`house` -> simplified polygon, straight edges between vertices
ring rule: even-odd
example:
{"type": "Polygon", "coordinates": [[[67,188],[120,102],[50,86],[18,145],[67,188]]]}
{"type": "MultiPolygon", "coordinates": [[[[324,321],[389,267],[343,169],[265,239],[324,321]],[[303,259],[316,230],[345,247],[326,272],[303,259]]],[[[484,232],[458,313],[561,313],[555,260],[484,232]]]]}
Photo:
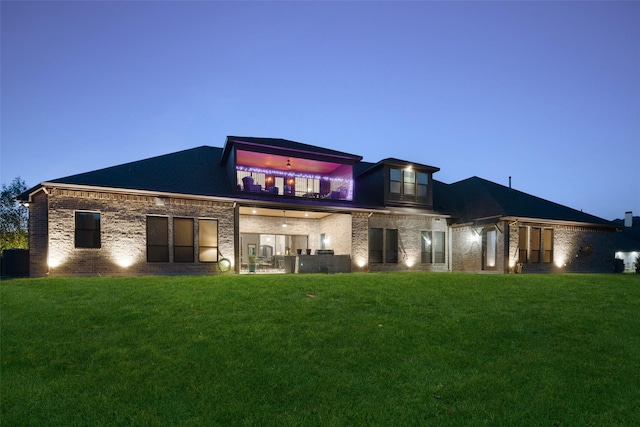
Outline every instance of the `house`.
{"type": "Polygon", "coordinates": [[[23,193],[18,199],[30,207],[30,275],[211,274],[221,271],[244,272],[251,266],[259,271],[310,272],[391,271],[401,270],[495,272],[612,271],[615,225],[602,219],[475,177],[448,185],[433,179],[440,168],[389,157],[376,163],[364,162],[361,156],[282,139],[228,136],[223,148],[205,146],[44,182],[23,193]]]}
{"type": "Polygon", "coordinates": [[[627,211],[624,219],[617,219],[612,222],[620,227],[615,239],[615,258],[621,260],[625,272],[636,272],[636,267],[635,263],[640,253],[640,217],[632,215],[632,211],[627,211]]]}

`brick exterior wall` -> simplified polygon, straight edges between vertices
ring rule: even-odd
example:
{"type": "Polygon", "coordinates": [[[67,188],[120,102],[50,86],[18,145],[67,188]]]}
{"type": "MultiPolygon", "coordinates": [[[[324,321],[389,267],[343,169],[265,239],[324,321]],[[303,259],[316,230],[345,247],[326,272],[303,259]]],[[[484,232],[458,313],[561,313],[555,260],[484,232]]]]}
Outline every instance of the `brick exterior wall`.
{"type": "MultiPolygon", "coordinates": [[[[234,211],[232,203],[172,198],[165,198],[166,205],[157,205],[155,197],[97,192],[62,190],[52,189],[48,197],[49,212],[48,219],[48,242],[42,233],[32,233],[31,275],[38,276],[48,273],[52,275],[97,275],[176,274],[206,274],[217,273],[217,263],[199,263],[197,259],[198,247],[198,218],[218,219],[218,245],[219,253],[234,262],[234,211]],[[169,248],[172,255],[173,237],[173,225],[171,220],[175,217],[194,218],[195,263],[174,263],[171,256],[169,263],[147,263],[146,258],[146,218],[148,214],[169,217],[169,248]],[[101,248],[97,249],[74,248],[75,211],[100,212],[101,248]],[[47,258],[41,255],[48,243],[48,267],[47,258]]],[[[47,206],[43,203],[35,203],[30,213],[33,217],[32,225],[41,220],[47,206]]]]}
{"type": "MultiPolygon", "coordinates": [[[[508,258],[506,250],[510,247],[508,241],[513,234],[509,231],[508,226],[505,222],[501,222],[495,228],[493,225],[485,227],[474,227],[468,226],[452,227],[451,236],[451,243],[453,247],[452,262],[452,271],[463,272],[498,272],[503,273],[508,271],[508,258]],[[483,268],[483,240],[482,235],[487,230],[496,230],[497,239],[496,244],[496,265],[492,267],[483,268]]],[[[515,238],[517,239],[517,228],[515,238]]],[[[517,251],[517,240],[515,246],[517,251]]]]}
{"type": "Polygon", "coordinates": [[[352,255],[352,243],[351,239],[352,229],[352,220],[351,215],[335,214],[322,218],[320,221],[320,233],[325,234],[325,238],[330,241],[325,246],[325,248],[334,250],[335,255],[352,255]]]}
{"type": "Polygon", "coordinates": [[[368,271],[368,220],[369,214],[357,212],[352,214],[351,219],[351,241],[352,251],[351,255],[352,271],[368,271]]]}
{"type": "Polygon", "coordinates": [[[33,277],[40,277],[45,276],[48,272],[47,262],[48,256],[48,195],[43,191],[33,195],[29,208],[29,243],[30,275],[33,277]]]}
{"type": "Polygon", "coordinates": [[[459,272],[476,272],[482,270],[482,240],[480,235],[470,227],[451,227],[451,244],[454,249],[452,255],[452,271],[459,272]]]}
{"type": "Polygon", "coordinates": [[[368,265],[369,271],[400,271],[411,270],[434,271],[449,271],[449,263],[450,253],[447,222],[443,218],[412,215],[395,215],[373,214],[368,219],[368,228],[398,229],[398,263],[373,263],[368,265]],[[445,232],[446,245],[445,250],[445,262],[432,264],[428,263],[421,263],[421,231],[440,231],[445,232]]]}
{"type": "MultiPolygon", "coordinates": [[[[218,272],[216,263],[198,263],[198,219],[216,219],[218,223],[218,247],[220,255],[230,259],[236,272],[240,266],[239,233],[266,233],[283,234],[282,217],[257,217],[237,214],[239,207],[230,202],[180,198],[166,198],[164,206],[151,196],[112,193],[51,189],[34,195],[29,206],[30,275],[34,276],[59,275],[214,274],[218,272]],[[173,263],[172,254],[169,263],[148,263],[146,259],[146,218],[148,214],[169,217],[169,249],[173,254],[173,217],[194,218],[195,263],[173,263]],[[74,248],[75,211],[100,212],[101,249],[74,248]]],[[[321,248],[320,236],[324,233],[331,241],[325,248],[334,250],[336,255],[350,255],[351,271],[391,271],[412,270],[478,272],[483,271],[482,240],[474,228],[467,226],[448,227],[444,218],[413,215],[354,213],[348,214],[333,214],[321,219],[287,218],[286,234],[308,236],[308,247],[314,251],[321,248]],[[368,264],[368,238],[370,228],[398,229],[398,263],[368,264]],[[443,231],[446,237],[446,255],[444,263],[430,264],[420,262],[421,246],[421,231],[443,231]]],[[[502,222],[497,225],[497,252],[495,272],[514,272],[520,270],[516,264],[518,253],[518,226],[553,228],[553,263],[526,263],[522,265],[522,272],[613,272],[614,244],[614,230],[571,226],[560,224],[512,223],[502,222]]]]}
{"type": "MultiPolygon", "coordinates": [[[[538,273],[567,272],[613,272],[614,236],[614,231],[610,229],[571,226],[556,224],[528,222],[529,223],[514,222],[510,224],[505,221],[498,223],[497,257],[495,269],[484,271],[538,273]],[[547,228],[553,229],[553,262],[529,262],[518,264],[519,235],[518,230],[519,226],[547,228]]],[[[466,226],[452,227],[452,244],[454,248],[452,258],[452,270],[462,272],[483,272],[483,258],[482,238],[472,227],[466,226]]],[[[475,229],[482,233],[481,229],[475,229]]]]}
{"type": "Polygon", "coordinates": [[[596,228],[562,225],[555,225],[532,223],[519,223],[511,226],[512,232],[515,236],[511,241],[511,254],[517,254],[513,257],[512,262],[517,261],[518,235],[518,226],[552,228],[554,241],[553,250],[553,263],[536,263],[528,262],[522,264],[522,272],[537,272],[541,273],[558,272],[613,272],[615,245],[615,230],[611,229],[596,228]]]}

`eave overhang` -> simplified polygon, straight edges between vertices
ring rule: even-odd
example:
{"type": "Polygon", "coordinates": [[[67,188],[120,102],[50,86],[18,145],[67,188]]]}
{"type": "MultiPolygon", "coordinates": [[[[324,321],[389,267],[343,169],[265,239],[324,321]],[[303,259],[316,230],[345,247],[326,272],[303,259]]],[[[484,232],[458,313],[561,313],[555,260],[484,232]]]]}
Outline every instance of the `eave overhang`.
{"type": "Polygon", "coordinates": [[[470,226],[477,227],[496,224],[500,222],[507,222],[510,224],[518,223],[529,224],[554,225],[597,228],[615,230],[619,228],[615,225],[612,225],[588,222],[562,220],[538,218],[514,216],[491,216],[493,217],[478,218],[471,222],[452,224],[452,227],[461,227],[470,226]]]}
{"type": "Polygon", "coordinates": [[[148,190],[133,189],[73,184],[49,182],[43,182],[32,190],[28,195],[28,200],[23,200],[23,202],[31,202],[34,195],[42,191],[49,194],[51,190],[59,189],[77,191],[84,191],[108,193],[133,195],[155,197],[180,198],[185,198],[197,200],[204,200],[224,202],[233,202],[242,200],[230,197],[188,194],[148,190]]]}

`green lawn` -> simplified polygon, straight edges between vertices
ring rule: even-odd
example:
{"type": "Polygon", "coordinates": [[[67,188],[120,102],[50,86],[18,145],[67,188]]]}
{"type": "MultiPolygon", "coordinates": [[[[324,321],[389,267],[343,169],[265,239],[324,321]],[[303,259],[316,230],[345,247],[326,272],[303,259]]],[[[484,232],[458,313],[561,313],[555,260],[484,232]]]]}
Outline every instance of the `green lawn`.
{"type": "Polygon", "coordinates": [[[10,280],[1,282],[1,425],[6,426],[180,425],[265,426],[443,425],[640,426],[640,275],[475,275],[412,273],[379,274],[108,278],[66,278],[10,280]]]}

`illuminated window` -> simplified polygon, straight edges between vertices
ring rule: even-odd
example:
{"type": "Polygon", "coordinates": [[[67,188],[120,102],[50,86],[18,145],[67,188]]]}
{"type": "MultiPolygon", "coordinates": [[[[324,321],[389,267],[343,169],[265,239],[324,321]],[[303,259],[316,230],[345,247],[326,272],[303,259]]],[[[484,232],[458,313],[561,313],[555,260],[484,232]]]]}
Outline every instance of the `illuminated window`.
{"type": "Polygon", "coordinates": [[[485,245],[484,249],[485,253],[485,268],[496,268],[497,244],[497,233],[495,229],[485,231],[485,245]]]}
{"type": "Polygon", "coordinates": [[[168,218],[163,217],[147,216],[147,262],[169,262],[168,227],[168,218]]]}
{"type": "Polygon", "coordinates": [[[406,195],[415,195],[416,183],[416,173],[412,170],[403,170],[403,178],[404,184],[403,193],[406,195]]]}
{"type": "Polygon", "coordinates": [[[543,238],[544,250],[543,261],[546,263],[553,263],[553,229],[545,228],[543,238]]]}
{"type": "Polygon", "coordinates": [[[421,263],[432,263],[432,239],[430,231],[421,231],[421,263]]]}
{"type": "Polygon", "coordinates": [[[445,263],[445,251],[446,247],[445,232],[437,231],[432,232],[430,231],[421,231],[421,263],[445,263]]]}
{"type": "Polygon", "coordinates": [[[369,231],[369,263],[383,263],[383,228],[371,228],[369,231]]]}
{"type": "Polygon", "coordinates": [[[518,234],[519,238],[518,243],[518,263],[525,263],[529,260],[527,256],[528,254],[527,246],[528,248],[527,231],[527,227],[520,226],[518,230],[518,234]]]}
{"type": "Polygon", "coordinates": [[[174,218],[174,231],[173,235],[174,239],[174,262],[183,262],[190,263],[194,262],[194,220],[189,218],[174,218]]]}
{"type": "Polygon", "coordinates": [[[395,194],[400,194],[407,196],[427,197],[428,193],[428,187],[429,175],[426,173],[418,172],[408,169],[403,170],[395,168],[391,168],[389,171],[389,192],[395,194]]]}
{"type": "Polygon", "coordinates": [[[398,229],[386,229],[385,244],[385,263],[398,263],[398,229]]]}
{"type": "Polygon", "coordinates": [[[200,219],[198,222],[199,262],[218,262],[218,221],[209,219],[200,219]]]}
{"type": "Polygon", "coordinates": [[[90,212],[75,212],[75,248],[101,248],[100,229],[100,213],[90,212]]]}
{"type": "Polygon", "coordinates": [[[538,227],[532,227],[530,230],[530,249],[531,247],[530,262],[537,263],[541,262],[541,229],[538,227]]]}

